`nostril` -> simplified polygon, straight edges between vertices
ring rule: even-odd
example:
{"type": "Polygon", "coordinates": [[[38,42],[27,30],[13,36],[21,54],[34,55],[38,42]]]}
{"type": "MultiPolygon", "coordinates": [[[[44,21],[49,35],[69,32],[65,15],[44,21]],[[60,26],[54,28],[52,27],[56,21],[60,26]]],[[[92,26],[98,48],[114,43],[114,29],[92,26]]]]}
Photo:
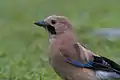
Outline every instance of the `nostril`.
{"type": "Polygon", "coordinates": [[[45,22],[43,21],[40,21],[36,22],[33,24],[44,27],[48,26],[49,25],[45,22]]]}

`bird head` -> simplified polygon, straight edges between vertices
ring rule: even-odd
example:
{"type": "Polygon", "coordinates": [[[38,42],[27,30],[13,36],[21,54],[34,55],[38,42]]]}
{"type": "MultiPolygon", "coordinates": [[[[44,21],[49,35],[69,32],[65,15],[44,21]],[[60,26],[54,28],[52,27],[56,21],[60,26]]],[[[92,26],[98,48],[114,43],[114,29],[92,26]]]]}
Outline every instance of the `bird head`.
{"type": "Polygon", "coordinates": [[[42,21],[38,21],[34,23],[37,25],[43,27],[47,30],[50,35],[58,35],[64,33],[68,30],[72,30],[70,29],[72,28],[70,23],[66,17],[62,16],[59,16],[54,15],[50,16],[46,18],[42,21]]]}

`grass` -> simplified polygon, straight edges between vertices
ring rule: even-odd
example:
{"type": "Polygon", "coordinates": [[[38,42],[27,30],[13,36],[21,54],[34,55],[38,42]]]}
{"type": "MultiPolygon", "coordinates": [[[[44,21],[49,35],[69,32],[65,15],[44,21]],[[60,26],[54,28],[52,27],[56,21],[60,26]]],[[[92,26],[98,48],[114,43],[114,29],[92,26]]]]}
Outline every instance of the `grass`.
{"type": "Polygon", "coordinates": [[[83,43],[87,45],[89,49],[96,53],[107,57],[119,63],[120,63],[120,42],[119,40],[113,41],[108,40],[100,36],[93,36],[89,34],[89,32],[96,28],[113,27],[118,28],[120,25],[120,4],[119,6],[120,2],[119,0],[1,0],[0,3],[0,80],[60,80],[60,79],[55,73],[52,69],[48,62],[47,50],[48,46],[47,34],[43,29],[36,27],[33,23],[38,20],[41,20],[48,16],[54,14],[67,16],[71,22],[75,27],[74,28],[78,37],[78,40],[83,43]]]}

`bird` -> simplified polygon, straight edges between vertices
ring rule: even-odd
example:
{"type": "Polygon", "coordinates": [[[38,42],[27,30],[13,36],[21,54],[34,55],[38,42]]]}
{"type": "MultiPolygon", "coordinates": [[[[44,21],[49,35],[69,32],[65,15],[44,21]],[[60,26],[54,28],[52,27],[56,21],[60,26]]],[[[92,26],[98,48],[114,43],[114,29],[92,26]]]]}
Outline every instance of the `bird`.
{"type": "Polygon", "coordinates": [[[35,21],[35,25],[43,27],[47,32],[48,33],[49,45],[49,62],[52,67],[57,74],[64,80],[104,80],[119,79],[120,77],[120,65],[110,59],[107,58],[96,54],[88,49],[89,48],[84,47],[82,43],[78,42],[77,36],[75,34],[75,30],[74,32],[73,26],[69,20],[64,16],[52,15],[47,17],[43,20],[39,21],[35,21]]]}

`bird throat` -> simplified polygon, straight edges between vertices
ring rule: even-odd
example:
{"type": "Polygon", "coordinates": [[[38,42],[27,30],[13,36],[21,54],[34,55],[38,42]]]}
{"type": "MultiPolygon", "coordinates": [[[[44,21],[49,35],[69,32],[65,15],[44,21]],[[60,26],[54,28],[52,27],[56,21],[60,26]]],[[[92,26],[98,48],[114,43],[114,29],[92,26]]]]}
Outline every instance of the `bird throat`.
{"type": "Polygon", "coordinates": [[[49,39],[49,43],[52,44],[56,39],[56,35],[54,35],[50,33],[48,35],[49,39]]]}

